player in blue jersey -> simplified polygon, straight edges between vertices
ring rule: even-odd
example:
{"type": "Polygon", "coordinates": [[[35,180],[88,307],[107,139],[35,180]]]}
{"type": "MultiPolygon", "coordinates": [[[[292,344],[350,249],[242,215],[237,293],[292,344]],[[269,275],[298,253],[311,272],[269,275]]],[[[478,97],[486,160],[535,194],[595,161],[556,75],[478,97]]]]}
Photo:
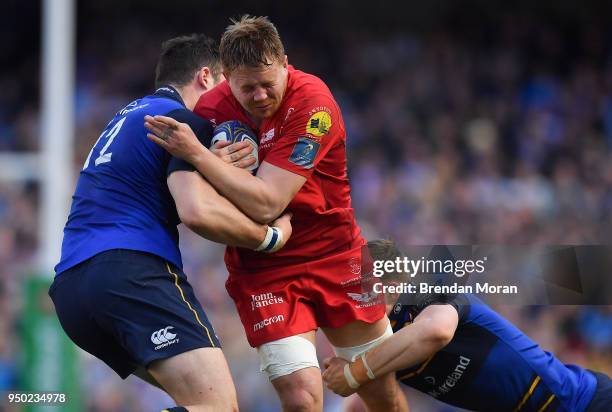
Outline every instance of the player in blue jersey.
{"type": "MultiPolygon", "coordinates": [[[[210,144],[212,125],[190,112],[199,97],[218,82],[221,77],[217,46],[203,34],[173,38],[164,43],[156,71],[156,92],[129,104],[116,113],[92,148],[80,174],[64,234],[61,259],[55,268],[56,276],[49,292],[64,330],[77,345],[104,361],[122,378],[134,374],[163,389],[180,405],[169,411],[237,410],[236,394],[229,370],[215,333],[183,272],[178,242],[177,225],[182,221],[192,230],[209,239],[235,246],[261,250],[279,250],[292,232],[287,214],[267,226],[253,222],[213,189],[191,165],[173,157],[146,137],[144,116],[162,114],[189,124],[206,146],[210,144]]],[[[252,149],[244,142],[221,148],[217,155],[245,167],[253,162],[248,159],[239,160],[252,149]]]]}
{"type": "MultiPolygon", "coordinates": [[[[390,298],[388,308],[395,335],[350,364],[339,358],[326,359],[327,369],[322,376],[328,387],[339,395],[347,396],[376,376],[395,371],[398,380],[441,401],[469,410],[502,412],[506,411],[539,412],[565,411],[572,412],[612,412],[612,380],[604,374],[590,371],[574,365],[564,365],[552,354],[545,351],[513,325],[473,295],[421,294],[401,294],[390,298]]],[[[373,260],[394,260],[402,255],[391,241],[375,241],[368,244],[373,260]]],[[[388,284],[406,282],[406,277],[400,274],[386,273],[382,280],[388,284]]],[[[363,410],[355,398],[348,406],[352,412],[363,410]]]]}

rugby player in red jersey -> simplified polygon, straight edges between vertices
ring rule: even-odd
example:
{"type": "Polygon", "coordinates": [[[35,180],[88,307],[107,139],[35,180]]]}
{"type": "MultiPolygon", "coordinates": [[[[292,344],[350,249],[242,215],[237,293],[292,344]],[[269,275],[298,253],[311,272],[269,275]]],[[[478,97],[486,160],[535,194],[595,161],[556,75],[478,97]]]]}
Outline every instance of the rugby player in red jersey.
{"type": "MultiPolygon", "coordinates": [[[[320,326],[334,347],[337,356],[351,361],[392,334],[383,303],[375,294],[362,293],[361,273],[362,247],[366,244],[354,219],[347,174],[345,144],[346,134],[340,110],[329,89],[320,79],[290,67],[275,26],[267,18],[245,16],[226,28],[221,41],[220,52],[226,81],[202,97],[196,104],[195,113],[217,124],[230,120],[239,120],[253,129],[259,138],[259,157],[261,163],[256,176],[225,163],[201,145],[187,126],[169,118],[158,116],[147,121],[151,139],[173,154],[192,163],[212,185],[247,215],[258,222],[269,222],[286,210],[293,213],[293,235],[283,249],[271,255],[241,248],[228,247],[225,257],[229,275],[226,286],[236,305],[250,344],[258,349],[262,369],[275,387],[285,411],[322,411],[322,383],[315,347],[315,332],[320,326]]],[[[371,411],[407,410],[408,406],[392,375],[385,375],[359,388],[358,392],[371,411]]],[[[238,153],[225,153],[231,157],[240,158],[238,153]]]]}

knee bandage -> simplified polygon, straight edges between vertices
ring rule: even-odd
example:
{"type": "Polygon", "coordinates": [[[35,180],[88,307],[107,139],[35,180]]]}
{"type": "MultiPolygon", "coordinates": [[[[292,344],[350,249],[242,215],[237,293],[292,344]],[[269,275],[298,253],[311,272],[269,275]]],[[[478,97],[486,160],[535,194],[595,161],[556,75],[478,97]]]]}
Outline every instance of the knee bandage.
{"type": "Polygon", "coordinates": [[[384,333],[379,337],[371,341],[364,344],[350,347],[338,347],[334,346],[334,351],[337,357],[344,359],[350,362],[355,361],[359,355],[377,346],[381,343],[386,339],[393,335],[393,331],[389,323],[384,333]]]}
{"type": "Polygon", "coordinates": [[[260,371],[266,374],[271,381],[299,370],[310,367],[319,367],[315,346],[308,340],[299,336],[292,336],[261,345],[257,348],[260,359],[260,371]]]}

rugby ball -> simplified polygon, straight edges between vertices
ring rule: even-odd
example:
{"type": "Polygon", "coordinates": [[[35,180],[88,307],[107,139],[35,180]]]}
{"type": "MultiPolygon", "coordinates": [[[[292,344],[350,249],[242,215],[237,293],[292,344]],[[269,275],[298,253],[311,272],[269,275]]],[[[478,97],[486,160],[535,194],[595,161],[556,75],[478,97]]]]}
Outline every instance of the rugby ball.
{"type": "Polygon", "coordinates": [[[211,142],[211,146],[220,141],[228,141],[232,143],[247,141],[253,148],[250,156],[254,157],[256,161],[255,163],[247,168],[246,169],[254,173],[259,166],[258,149],[258,141],[254,132],[240,121],[233,120],[224,122],[215,127],[211,142]]]}

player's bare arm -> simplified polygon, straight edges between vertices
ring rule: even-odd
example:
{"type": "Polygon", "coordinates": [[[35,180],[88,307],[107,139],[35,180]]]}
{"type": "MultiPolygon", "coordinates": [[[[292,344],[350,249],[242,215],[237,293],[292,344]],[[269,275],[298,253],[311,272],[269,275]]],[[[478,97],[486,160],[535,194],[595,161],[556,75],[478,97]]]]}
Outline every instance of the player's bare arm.
{"type": "MultiPolygon", "coordinates": [[[[190,171],[177,171],[168,176],[168,185],[175,202],[180,219],[190,229],[199,235],[213,241],[233,246],[257,249],[265,240],[269,227],[257,223],[248,218],[229,201],[218,193],[200,174],[190,171]]],[[[291,235],[292,229],[290,222],[290,215],[285,214],[274,221],[271,225],[281,230],[282,238],[276,250],[280,249],[284,245],[291,235]]]]}
{"type": "MultiPolygon", "coordinates": [[[[232,246],[244,247],[254,249],[263,244],[269,231],[268,226],[259,224],[251,220],[241,212],[230,202],[216,191],[200,174],[193,171],[177,171],[168,176],[168,185],[177,207],[177,211],[182,222],[194,232],[207,239],[232,246]]],[[[235,166],[244,168],[248,167],[256,161],[250,154],[252,149],[248,143],[244,142],[231,143],[226,141],[220,141],[211,147],[211,152],[227,163],[231,163],[235,166]]],[[[282,248],[291,235],[290,215],[284,214],[270,224],[279,229],[282,234],[273,250],[282,248]]]]}
{"type": "MultiPolygon", "coordinates": [[[[189,162],[218,190],[248,216],[259,223],[268,223],[277,217],[287,206],[305,182],[306,178],[263,161],[256,176],[252,176],[248,171],[234,167],[216,156],[199,143],[195,135],[188,125],[164,116],[146,117],[145,126],[150,132],[147,137],[174,155],[189,162]]],[[[236,160],[240,155],[236,154],[236,160]]]]}
{"type": "Polygon", "coordinates": [[[430,305],[421,312],[415,319],[413,323],[403,328],[381,344],[368,352],[351,364],[340,358],[333,358],[325,360],[326,369],[323,375],[323,379],[329,389],[342,396],[347,396],[355,393],[359,386],[368,382],[373,376],[381,376],[388,373],[417,365],[425,361],[448,344],[454,335],[458,322],[458,315],[456,309],[450,305],[430,305]],[[352,379],[352,386],[348,381],[352,379]]]}

